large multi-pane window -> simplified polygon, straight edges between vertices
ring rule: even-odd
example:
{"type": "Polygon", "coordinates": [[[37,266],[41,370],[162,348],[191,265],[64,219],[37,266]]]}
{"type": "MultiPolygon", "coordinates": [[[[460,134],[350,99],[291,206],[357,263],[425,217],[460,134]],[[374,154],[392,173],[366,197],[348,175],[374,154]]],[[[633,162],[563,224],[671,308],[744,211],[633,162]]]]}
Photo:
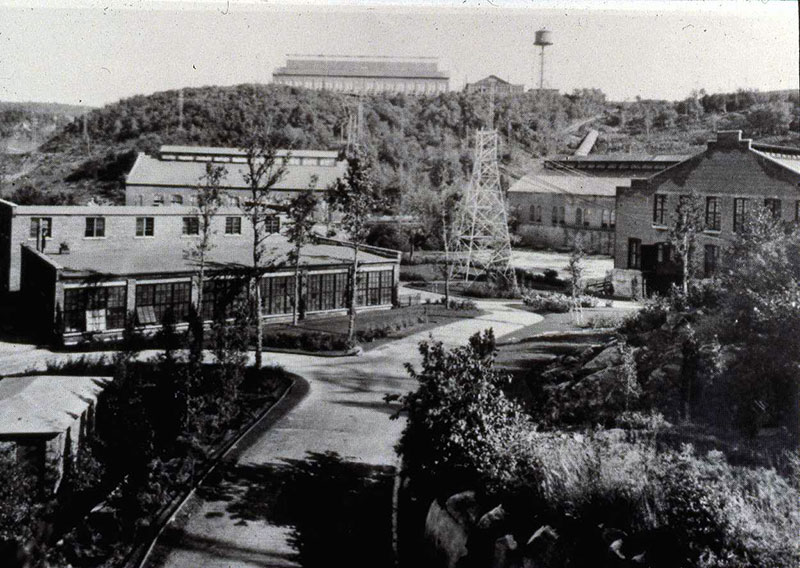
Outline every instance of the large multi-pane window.
{"type": "Polygon", "coordinates": [[[138,325],[153,325],[163,323],[166,314],[171,310],[174,322],[182,322],[187,321],[191,303],[191,282],[173,282],[171,283],[140,284],[136,285],[136,316],[138,325]]]}
{"type": "Polygon", "coordinates": [[[136,237],[150,237],[154,236],[154,217],[136,217],[136,237]]]}
{"type": "Polygon", "coordinates": [[[721,228],[721,214],[719,202],[719,198],[711,196],[706,198],[705,225],[706,230],[719,231],[721,228]]]}
{"type": "Polygon", "coordinates": [[[658,225],[664,225],[665,223],[666,203],[667,195],[657,194],[654,196],[653,217],[653,224],[658,225]]]}
{"type": "Polygon", "coordinates": [[[641,262],[641,240],[639,239],[630,238],[628,241],[628,268],[635,269],[640,268],[641,262]]]}
{"type": "Polygon", "coordinates": [[[98,238],[105,237],[105,221],[104,217],[87,217],[85,220],[85,237],[94,238],[98,238]]]}
{"type": "Polygon", "coordinates": [[[124,328],[126,309],[126,288],[123,284],[118,286],[103,286],[65,289],[64,294],[64,324],[65,332],[94,332],[124,328]]]}
{"type": "Polygon", "coordinates": [[[52,237],[52,217],[32,217],[30,220],[30,224],[29,237],[33,239],[37,239],[41,236],[48,238],[52,237]]]}
{"type": "Polygon", "coordinates": [[[294,300],[294,276],[275,276],[271,277],[265,277],[261,279],[259,284],[261,289],[262,314],[282,314],[291,313],[294,300]]]}
{"type": "Polygon", "coordinates": [[[241,234],[241,217],[235,216],[230,216],[225,218],[225,234],[232,235],[237,235],[241,234]]]}
{"type": "Polygon", "coordinates": [[[712,277],[717,270],[719,260],[719,246],[717,245],[707,244],[704,248],[704,274],[706,278],[712,277]]]}
{"type": "Polygon", "coordinates": [[[199,235],[199,221],[198,217],[183,217],[182,222],[183,220],[182,235],[199,235]]]}
{"type": "Polygon", "coordinates": [[[781,206],[781,200],[774,198],[768,198],[764,200],[764,205],[767,210],[771,213],[773,218],[777,219],[781,219],[782,215],[781,206]]]}
{"type": "Polygon", "coordinates": [[[359,274],[356,298],[356,305],[365,306],[391,304],[394,282],[392,269],[384,271],[376,271],[366,272],[359,274]]]}
{"type": "Polygon", "coordinates": [[[278,216],[269,216],[264,219],[264,229],[266,234],[276,233],[280,232],[280,220],[278,216]]]}
{"type": "Polygon", "coordinates": [[[749,212],[749,199],[745,198],[734,198],[734,209],[733,228],[734,232],[742,230],[747,220],[749,212]]]}
{"type": "Polygon", "coordinates": [[[246,279],[234,278],[217,278],[203,282],[203,296],[202,315],[205,320],[221,319],[233,317],[236,309],[244,305],[247,301],[248,285],[246,279]]]}

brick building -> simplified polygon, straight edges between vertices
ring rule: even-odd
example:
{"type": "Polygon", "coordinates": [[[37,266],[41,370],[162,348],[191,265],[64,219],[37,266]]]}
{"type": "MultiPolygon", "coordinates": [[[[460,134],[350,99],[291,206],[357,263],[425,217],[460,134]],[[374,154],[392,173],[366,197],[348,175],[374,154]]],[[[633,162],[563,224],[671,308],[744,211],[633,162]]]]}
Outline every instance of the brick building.
{"type": "Polygon", "coordinates": [[[617,196],[617,234],[614,258],[615,267],[614,276],[615,291],[622,296],[662,290],[680,279],[680,267],[671,253],[668,241],[669,228],[679,199],[693,191],[701,197],[705,210],[705,230],[698,241],[699,262],[702,274],[709,276],[715,271],[726,244],[744,224],[752,208],[761,204],[772,210],[774,215],[788,222],[800,221],[800,149],[757,144],[741,137],[741,131],[722,131],[717,133],[717,139],[709,142],[706,150],[646,179],[636,179],[627,187],[620,187],[617,196]]]}
{"type": "Polygon", "coordinates": [[[490,93],[493,91],[497,94],[505,94],[520,93],[524,92],[524,85],[520,84],[512,84],[494,75],[491,75],[473,83],[467,83],[464,90],[468,93],[490,93]]]}
{"type": "MultiPolygon", "coordinates": [[[[221,182],[221,187],[227,195],[231,205],[246,199],[249,190],[244,178],[247,168],[245,151],[236,148],[163,145],[155,157],[140,152],[125,181],[125,194],[126,206],[149,206],[190,205],[194,203],[196,188],[206,171],[206,164],[210,162],[225,168],[225,175],[221,182]]],[[[310,150],[280,150],[276,153],[279,159],[289,156],[286,173],[271,190],[275,202],[284,201],[312,186],[314,190],[324,192],[336,179],[344,176],[346,164],[335,151],[310,150]]],[[[325,214],[325,200],[321,200],[321,215],[325,214]]]]}
{"type": "Polygon", "coordinates": [[[509,209],[516,221],[516,232],[527,245],[565,250],[572,247],[576,236],[580,235],[587,252],[612,255],[615,245],[616,209],[616,187],[629,185],[632,179],[646,176],[675,164],[687,156],[605,155],[567,156],[544,160],[539,168],[518,180],[508,190],[509,209]]]}
{"type": "Polygon", "coordinates": [[[430,95],[449,91],[449,75],[438,69],[438,59],[434,57],[401,58],[392,57],[340,56],[308,55],[292,55],[287,58],[287,65],[273,71],[273,83],[303,88],[350,93],[402,93],[414,95],[430,95]]]}

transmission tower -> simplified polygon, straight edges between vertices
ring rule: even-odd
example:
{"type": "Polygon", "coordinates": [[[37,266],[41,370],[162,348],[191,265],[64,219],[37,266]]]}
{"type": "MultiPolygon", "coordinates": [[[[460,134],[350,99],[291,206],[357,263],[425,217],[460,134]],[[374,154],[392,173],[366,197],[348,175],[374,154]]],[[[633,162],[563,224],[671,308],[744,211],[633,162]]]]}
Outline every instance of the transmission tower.
{"type": "Polygon", "coordinates": [[[474,162],[472,175],[464,193],[463,199],[453,229],[454,276],[463,278],[467,284],[484,274],[504,279],[516,289],[515,273],[510,264],[511,247],[506,205],[501,186],[498,165],[498,135],[495,129],[482,129],[476,132],[474,162]]]}

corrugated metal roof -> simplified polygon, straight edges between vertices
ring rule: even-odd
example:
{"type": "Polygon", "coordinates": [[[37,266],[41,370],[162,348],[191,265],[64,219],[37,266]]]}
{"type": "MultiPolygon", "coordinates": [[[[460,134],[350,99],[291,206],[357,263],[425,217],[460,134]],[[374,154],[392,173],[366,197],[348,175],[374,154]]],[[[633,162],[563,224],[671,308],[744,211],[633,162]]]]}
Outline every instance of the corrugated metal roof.
{"type": "MultiPolygon", "coordinates": [[[[64,275],[68,277],[107,277],[127,275],[185,273],[197,270],[196,262],[189,257],[179,244],[171,247],[150,243],[131,247],[121,247],[100,251],[74,251],[67,254],[48,254],[50,260],[64,269],[64,275]]],[[[207,271],[243,269],[252,266],[252,242],[244,237],[227,237],[216,241],[216,245],[207,256],[207,271]]],[[[322,266],[339,265],[351,262],[353,249],[342,245],[321,243],[304,246],[301,256],[301,266],[322,266]]],[[[288,256],[293,247],[283,235],[273,234],[264,240],[264,266],[272,270],[294,268],[288,256]]],[[[359,254],[359,263],[393,262],[391,259],[361,250],[359,254]]]]}
{"type": "MultiPolygon", "coordinates": [[[[39,215],[54,216],[177,216],[197,215],[198,209],[189,205],[142,206],[106,205],[81,205],[77,206],[63,205],[17,205],[15,209],[15,216],[39,215]]],[[[242,210],[237,207],[226,207],[217,209],[217,215],[241,215],[242,210]]]]}
{"type": "Polygon", "coordinates": [[[576,156],[572,155],[564,156],[558,156],[551,158],[545,161],[568,162],[679,162],[688,159],[695,154],[629,154],[617,153],[615,154],[591,154],[584,156],[576,156]]]}
{"type": "Polygon", "coordinates": [[[449,79],[449,74],[438,70],[436,61],[411,61],[399,59],[370,59],[366,58],[338,59],[322,58],[318,59],[288,59],[286,66],[278,68],[272,74],[278,76],[284,75],[295,76],[309,75],[314,76],[359,77],[425,78],[436,79],[449,79]]]}
{"type": "MultiPolygon", "coordinates": [[[[147,185],[177,187],[196,187],[206,172],[206,162],[161,160],[140,153],[126,178],[126,185],[147,185]]],[[[286,175],[272,188],[276,190],[306,190],[312,180],[312,176],[317,176],[317,182],[314,188],[323,191],[338,178],[343,177],[346,169],[346,162],[337,162],[335,166],[301,165],[287,165],[286,175]]],[[[248,168],[245,164],[231,163],[218,163],[227,172],[221,186],[226,189],[249,189],[248,184],[243,180],[248,168]]]]}
{"type": "Polygon", "coordinates": [[[96,401],[98,395],[112,379],[107,377],[35,375],[20,377],[6,377],[0,381],[0,435],[47,434],[56,434],[64,432],[88,407],[90,403],[96,401]]]}
{"type": "Polygon", "coordinates": [[[756,150],[755,148],[751,148],[751,151],[772,161],[795,173],[800,173],[800,154],[791,154],[787,152],[768,152],[756,150]]]}
{"type": "Polygon", "coordinates": [[[526,175],[514,183],[509,189],[509,193],[536,193],[559,194],[590,196],[603,196],[612,197],[616,195],[616,187],[621,186],[629,186],[631,177],[608,177],[553,175],[526,175]]]}

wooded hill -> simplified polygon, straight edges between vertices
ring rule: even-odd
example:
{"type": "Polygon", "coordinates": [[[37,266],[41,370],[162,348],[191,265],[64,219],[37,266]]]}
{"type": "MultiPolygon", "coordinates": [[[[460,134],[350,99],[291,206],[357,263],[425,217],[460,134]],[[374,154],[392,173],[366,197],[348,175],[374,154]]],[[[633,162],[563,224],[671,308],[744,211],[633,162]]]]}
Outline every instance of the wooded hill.
{"type": "MultiPolygon", "coordinates": [[[[28,202],[85,201],[89,198],[121,203],[123,174],[129,170],[137,151],[153,152],[162,144],[183,144],[236,146],[244,137],[247,124],[256,117],[268,117],[273,140],[278,146],[297,149],[340,149],[344,143],[348,112],[355,99],[341,94],[270,85],[242,85],[231,87],[208,87],[185,89],[182,121],[178,111],[178,90],[133,97],[87,112],[85,133],[82,119],[69,122],[36,151],[22,156],[6,157],[3,194],[28,202]]],[[[590,127],[602,131],[594,153],[627,152],[681,153],[700,150],[716,129],[740,128],[757,139],[788,144],[797,144],[798,93],[742,91],[714,96],[699,92],[679,102],[639,100],[629,103],[612,103],[597,89],[581,89],[568,94],[530,92],[496,97],[493,120],[501,135],[502,166],[507,178],[519,177],[536,157],[572,151],[590,127]]],[[[435,189],[449,183],[457,183],[469,175],[472,159],[472,132],[490,123],[488,96],[455,92],[428,97],[411,97],[399,94],[366,96],[363,101],[366,142],[377,159],[379,183],[385,196],[400,210],[411,188],[428,187],[435,189]]]]}

